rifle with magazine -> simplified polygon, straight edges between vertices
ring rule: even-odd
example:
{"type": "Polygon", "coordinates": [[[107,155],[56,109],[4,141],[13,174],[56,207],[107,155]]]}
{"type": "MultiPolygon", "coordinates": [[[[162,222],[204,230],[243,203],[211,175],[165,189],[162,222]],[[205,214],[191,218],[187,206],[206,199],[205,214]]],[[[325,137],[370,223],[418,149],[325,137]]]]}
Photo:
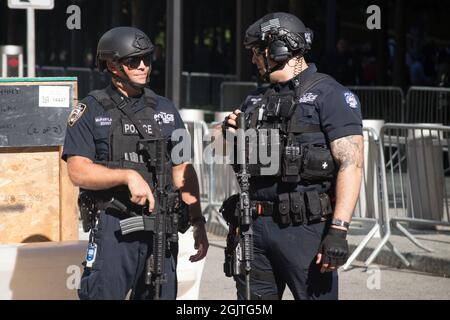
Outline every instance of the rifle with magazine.
{"type": "Polygon", "coordinates": [[[249,194],[250,181],[249,183],[250,175],[248,170],[247,155],[248,151],[245,133],[246,128],[245,123],[244,114],[240,113],[237,119],[237,165],[238,169],[237,174],[237,179],[241,190],[240,194],[231,196],[224,202],[220,211],[230,226],[229,233],[227,237],[227,246],[225,249],[225,257],[224,270],[227,277],[245,275],[246,297],[247,301],[251,299],[250,280],[251,262],[253,259],[253,241],[252,212],[249,194]]]}

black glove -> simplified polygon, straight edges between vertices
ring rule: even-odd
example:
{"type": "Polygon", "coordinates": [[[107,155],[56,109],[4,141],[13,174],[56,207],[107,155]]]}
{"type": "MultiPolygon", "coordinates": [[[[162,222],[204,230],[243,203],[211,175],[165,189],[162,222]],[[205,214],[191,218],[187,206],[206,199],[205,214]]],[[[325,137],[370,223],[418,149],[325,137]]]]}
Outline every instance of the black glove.
{"type": "Polygon", "coordinates": [[[231,128],[237,129],[236,126],[233,126],[228,123],[229,117],[230,116],[226,116],[223,122],[222,123],[221,127],[222,129],[222,133],[224,140],[226,137],[226,129],[227,131],[230,127],[231,128]]]}
{"type": "Polygon", "coordinates": [[[322,264],[329,264],[337,268],[345,264],[345,263],[348,258],[348,244],[346,238],[347,232],[343,230],[332,228],[328,229],[328,233],[322,241],[318,252],[322,254],[322,264]]]}

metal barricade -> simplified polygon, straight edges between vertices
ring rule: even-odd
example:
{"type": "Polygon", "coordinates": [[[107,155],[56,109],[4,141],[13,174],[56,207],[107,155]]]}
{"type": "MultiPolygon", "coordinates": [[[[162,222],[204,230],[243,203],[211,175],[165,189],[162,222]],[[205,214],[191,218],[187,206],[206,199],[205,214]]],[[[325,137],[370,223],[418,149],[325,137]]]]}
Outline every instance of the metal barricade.
{"type": "MultiPolygon", "coordinates": [[[[220,162],[216,162],[217,156],[214,160],[212,153],[208,151],[204,155],[203,160],[207,169],[209,188],[206,208],[203,210],[203,214],[211,220],[214,220],[220,224],[225,230],[229,230],[227,224],[219,212],[220,207],[225,199],[234,194],[239,192],[239,186],[234,172],[230,164],[226,164],[226,158],[222,157],[220,162]]],[[[213,131],[213,127],[218,123],[208,124],[211,134],[213,131]]],[[[209,136],[204,139],[211,143],[211,137],[209,136]]]]}
{"type": "Polygon", "coordinates": [[[37,76],[40,77],[62,77],[66,76],[66,72],[64,67],[50,66],[43,66],[39,68],[37,68],[37,76]]]}
{"type": "Polygon", "coordinates": [[[184,121],[185,126],[190,136],[190,145],[192,153],[192,163],[196,172],[198,178],[199,186],[200,198],[201,202],[208,202],[209,184],[209,175],[208,168],[203,161],[204,141],[205,136],[208,136],[209,130],[207,124],[203,121],[184,121]]]}
{"type": "Polygon", "coordinates": [[[93,70],[92,76],[93,82],[92,87],[95,89],[102,89],[108,86],[111,82],[111,77],[109,73],[107,72],[100,72],[97,70],[93,70]]]}
{"type": "Polygon", "coordinates": [[[411,87],[407,93],[406,104],[406,117],[404,122],[409,123],[437,123],[446,125],[450,125],[450,88],[424,87],[411,87]]]}
{"type": "Polygon", "coordinates": [[[93,74],[92,69],[88,68],[68,67],[66,70],[66,75],[69,76],[77,77],[78,81],[77,80],[78,92],[78,99],[82,100],[81,99],[87,96],[88,93],[92,90],[94,90],[93,83],[93,74]]]}
{"type": "Polygon", "coordinates": [[[403,122],[404,116],[404,95],[402,89],[397,87],[381,87],[359,86],[351,86],[347,87],[354,92],[359,98],[362,106],[361,110],[364,119],[381,119],[387,122],[403,122]]]}
{"type": "MultiPolygon", "coordinates": [[[[370,265],[380,252],[382,248],[386,245],[397,255],[405,266],[409,266],[410,262],[394,246],[390,241],[392,226],[408,238],[414,244],[425,251],[434,252],[420,242],[406,229],[412,226],[450,226],[450,195],[447,190],[450,183],[448,175],[450,159],[449,151],[450,143],[450,126],[427,125],[387,124],[381,129],[379,141],[380,150],[379,154],[381,174],[380,195],[382,202],[382,214],[378,221],[383,238],[365,262],[366,266],[370,265]],[[405,227],[400,223],[407,223],[407,227],[405,227]],[[387,156],[387,161],[385,161],[385,152],[387,156]]],[[[369,241],[361,243],[347,262],[343,269],[348,267],[369,241]]]]}
{"type": "Polygon", "coordinates": [[[439,225],[450,226],[450,194],[448,190],[450,181],[448,176],[450,159],[449,151],[450,143],[450,126],[430,125],[387,124],[383,129],[381,135],[389,160],[386,165],[387,185],[389,199],[388,203],[390,215],[390,220],[395,227],[417,246],[429,252],[434,251],[420,243],[400,222],[407,223],[407,227],[421,228],[425,226],[434,228],[439,225]]]}
{"type": "Polygon", "coordinates": [[[220,87],[222,82],[227,81],[232,81],[237,79],[235,75],[214,74],[191,72],[193,73],[183,72],[182,75],[182,91],[184,94],[183,102],[185,107],[203,109],[217,109],[220,105],[220,87]]]}
{"type": "Polygon", "coordinates": [[[220,111],[233,111],[239,107],[246,97],[252,92],[257,89],[258,84],[255,82],[222,82],[220,88],[220,111]]]}
{"type": "MultiPolygon", "coordinates": [[[[385,196],[386,192],[383,188],[383,181],[385,181],[384,161],[383,150],[378,133],[372,128],[363,128],[364,138],[364,169],[363,180],[361,186],[360,195],[353,216],[352,221],[372,224],[369,231],[361,241],[343,266],[346,271],[362,252],[372,238],[374,238],[377,234],[390,233],[389,226],[385,226],[386,216],[385,196]]],[[[402,257],[398,251],[399,257],[402,257]]]]}

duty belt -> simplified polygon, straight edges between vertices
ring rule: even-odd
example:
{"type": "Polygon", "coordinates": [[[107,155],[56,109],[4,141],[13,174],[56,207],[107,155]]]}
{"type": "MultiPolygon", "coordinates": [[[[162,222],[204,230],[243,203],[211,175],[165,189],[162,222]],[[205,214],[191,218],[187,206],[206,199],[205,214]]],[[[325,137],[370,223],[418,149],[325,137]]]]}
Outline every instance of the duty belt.
{"type": "Polygon", "coordinates": [[[261,216],[272,216],[274,219],[283,224],[301,224],[324,221],[331,217],[332,213],[332,206],[328,194],[315,191],[308,191],[304,193],[300,192],[296,192],[280,194],[278,201],[251,201],[251,206],[253,210],[253,214],[254,218],[261,216]]]}

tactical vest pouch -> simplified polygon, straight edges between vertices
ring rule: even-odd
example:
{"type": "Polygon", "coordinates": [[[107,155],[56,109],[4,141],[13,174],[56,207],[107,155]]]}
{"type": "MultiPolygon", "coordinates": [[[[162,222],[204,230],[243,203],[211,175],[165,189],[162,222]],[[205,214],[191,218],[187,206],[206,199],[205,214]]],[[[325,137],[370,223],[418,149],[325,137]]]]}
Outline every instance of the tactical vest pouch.
{"type": "Polygon", "coordinates": [[[267,120],[271,118],[278,118],[282,117],[287,118],[291,116],[295,108],[294,97],[290,94],[276,94],[268,96],[267,101],[264,112],[264,120],[267,120]]]}
{"type": "Polygon", "coordinates": [[[319,193],[316,191],[307,191],[305,194],[306,205],[307,209],[307,214],[308,222],[315,222],[319,221],[322,217],[321,212],[322,212],[321,208],[321,204],[319,196],[319,193]]]}
{"type": "Polygon", "coordinates": [[[279,205],[278,207],[279,211],[280,223],[286,225],[287,225],[291,223],[290,216],[290,204],[289,193],[283,193],[285,194],[280,194],[278,197],[279,201],[279,205]]]}
{"type": "Polygon", "coordinates": [[[304,193],[300,192],[294,192],[289,194],[290,196],[291,217],[293,225],[299,225],[303,224],[306,220],[306,210],[304,198],[304,193]]]}
{"type": "Polygon", "coordinates": [[[311,223],[325,220],[332,212],[332,208],[329,196],[325,193],[320,193],[320,194],[316,191],[309,191],[305,193],[305,197],[307,212],[307,217],[308,223],[311,223]]]}
{"type": "Polygon", "coordinates": [[[333,213],[333,211],[330,198],[329,198],[328,194],[323,193],[319,195],[321,206],[322,212],[322,216],[325,217],[333,213]]]}
{"type": "Polygon", "coordinates": [[[335,169],[334,160],[330,150],[324,146],[312,145],[304,145],[302,152],[303,160],[301,174],[300,173],[301,179],[309,181],[323,181],[332,180],[334,175],[335,169]]]}
{"type": "Polygon", "coordinates": [[[296,143],[287,145],[284,149],[284,153],[282,166],[282,181],[289,183],[298,183],[300,180],[300,174],[302,162],[302,157],[300,144],[296,143]]]}
{"type": "Polygon", "coordinates": [[[233,226],[236,226],[238,222],[237,220],[238,214],[237,210],[239,210],[238,206],[239,198],[240,200],[240,195],[238,194],[234,194],[225,200],[222,205],[219,211],[220,212],[227,223],[233,226]]]}
{"type": "Polygon", "coordinates": [[[86,190],[84,190],[79,193],[78,201],[78,205],[80,212],[80,217],[82,221],[83,232],[89,232],[93,223],[96,219],[96,215],[95,200],[92,193],[86,190]]]}
{"type": "Polygon", "coordinates": [[[272,136],[272,131],[268,128],[262,128],[262,130],[255,130],[257,139],[252,137],[247,141],[246,150],[248,150],[247,159],[248,164],[247,168],[251,176],[261,176],[265,175],[276,176],[280,176],[281,172],[282,162],[281,164],[282,154],[281,145],[279,141],[281,139],[276,139],[276,135],[272,136]],[[264,160],[260,157],[266,158],[264,160]]]}

